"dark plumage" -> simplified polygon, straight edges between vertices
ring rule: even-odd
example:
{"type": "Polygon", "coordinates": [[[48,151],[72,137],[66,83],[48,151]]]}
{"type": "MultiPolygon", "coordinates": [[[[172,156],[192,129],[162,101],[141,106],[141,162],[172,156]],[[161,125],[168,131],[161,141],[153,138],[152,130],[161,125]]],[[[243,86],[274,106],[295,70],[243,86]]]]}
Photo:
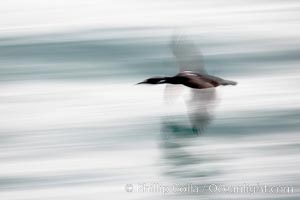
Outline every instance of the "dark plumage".
{"type": "Polygon", "coordinates": [[[222,85],[235,85],[238,83],[233,81],[227,80],[217,77],[206,74],[202,74],[190,71],[184,71],[172,77],[153,77],[139,83],[137,84],[166,84],[164,83],[173,84],[181,84],[191,88],[198,89],[212,88],[215,87],[222,85]]]}

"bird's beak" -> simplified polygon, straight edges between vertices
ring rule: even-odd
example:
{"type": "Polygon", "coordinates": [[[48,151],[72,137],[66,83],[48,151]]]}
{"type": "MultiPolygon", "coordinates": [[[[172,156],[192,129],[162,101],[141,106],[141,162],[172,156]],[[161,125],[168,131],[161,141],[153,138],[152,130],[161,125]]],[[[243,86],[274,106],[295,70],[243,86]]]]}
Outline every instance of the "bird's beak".
{"type": "Polygon", "coordinates": [[[143,81],[141,82],[135,84],[135,85],[144,84],[147,82],[143,81]]]}

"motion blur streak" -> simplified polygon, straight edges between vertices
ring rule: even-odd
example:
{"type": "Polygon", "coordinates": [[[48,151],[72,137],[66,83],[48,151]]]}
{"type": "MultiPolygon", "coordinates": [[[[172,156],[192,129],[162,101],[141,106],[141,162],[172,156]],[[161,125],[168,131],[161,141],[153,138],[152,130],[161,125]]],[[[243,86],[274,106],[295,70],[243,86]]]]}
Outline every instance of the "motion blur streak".
{"type": "Polygon", "coordinates": [[[300,56],[300,1],[255,0],[247,2],[239,0],[185,1],[181,0],[169,1],[122,0],[105,1],[63,0],[45,1],[35,0],[21,1],[14,0],[1,3],[0,10],[0,131],[0,200],[28,200],[49,199],[53,200],[120,199],[187,199],[250,199],[299,199],[300,120],[300,56]],[[216,105],[213,109],[213,119],[200,136],[194,136],[189,125],[185,100],[190,95],[184,90],[179,98],[164,99],[165,85],[139,87],[133,85],[144,78],[159,75],[168,76],[178,73],[178,68],[169,47],[171,35],[178,29],[188,32],[203,52],[207,73],[238,81],[238,87],[217,87],[216,105]],[[195,196],[187,193],[173,194],[126,192],[124,188],[125,184],[150,183],[186,184],[191,183],[203,185],[212,184],[237,185],[250,184],[294,186],[294,193],[272,194],[256,194],[212,193],[207,189],[195,196]]]}

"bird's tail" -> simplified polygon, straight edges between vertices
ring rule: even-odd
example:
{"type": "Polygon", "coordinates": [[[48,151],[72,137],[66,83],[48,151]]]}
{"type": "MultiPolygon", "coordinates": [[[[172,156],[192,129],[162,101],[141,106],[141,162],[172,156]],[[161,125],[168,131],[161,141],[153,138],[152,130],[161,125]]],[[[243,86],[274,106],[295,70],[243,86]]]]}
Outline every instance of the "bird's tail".
{"type": "Polygon", "coordinates": [[[223,80],[221,83],[221,85],[237,85],[237,82],[229,80],[223,80]]]}

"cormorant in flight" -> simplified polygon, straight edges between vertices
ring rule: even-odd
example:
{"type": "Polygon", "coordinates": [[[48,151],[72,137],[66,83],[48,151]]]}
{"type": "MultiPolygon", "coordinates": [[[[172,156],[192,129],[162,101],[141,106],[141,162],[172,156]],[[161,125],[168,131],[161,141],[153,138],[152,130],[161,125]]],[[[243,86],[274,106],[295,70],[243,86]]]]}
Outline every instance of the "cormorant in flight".
{"type": "Polygon", "coordinates": [[[190,71],[183,71],[172,77],[153,77],[139,83],[137,84],[162,84],[166,83],[171,84],[181,84],[191,88],[198,89],[203,89],[216,87],[222,85],[235,85],[238,83],[233,81],[227,80],[217,77],[206,74],[201,74],[196,72],[190,71]]]}
{"type": "Polygon", "coordinates": [[[205,69],[203,56],[195,44],[186,36],[175,34],[171,40],[170,47],[179,68],[179,72],[177,75],[170,77],[153,77],[145,80],[137,84],[167,84],[164,93],[166,103],[171,98],[175,98],[181,90],[178,86],[181,85],[187,86],[190,91],[190,98],[186,102],[187,113],[193,130],[194,130],[199,134],[204,131],[207,126],[213,118],[213,111],[218,99],[216,95],[216,90],[215,88],[221,85],[225,86],[228,85],[236,85],[238,82],[223,79],[215,76],[209,75],[205,69]]]}

